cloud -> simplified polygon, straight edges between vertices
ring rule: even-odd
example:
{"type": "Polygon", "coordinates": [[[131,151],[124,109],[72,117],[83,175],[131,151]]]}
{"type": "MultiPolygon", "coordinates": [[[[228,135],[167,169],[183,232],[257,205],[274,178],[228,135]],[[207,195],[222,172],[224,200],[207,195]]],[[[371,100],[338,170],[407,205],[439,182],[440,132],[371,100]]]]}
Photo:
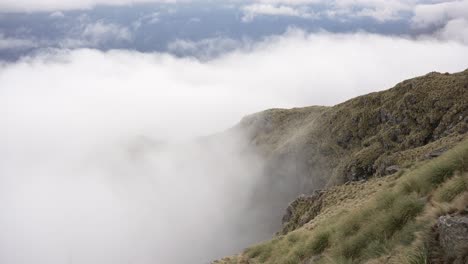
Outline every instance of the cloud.
{"type": "Polygon", "coordinates": [[[444,26],[448,21],[461,18],[468,19],[468,1],[466,0],[461,0],[459,1],[454,1],[438,3],[430,4],[422,4],[415,6],[414,11],[414,15],[412,18],[412,22],[414,26],[424,28],[435,26],[444,26]]]}
{"type": "Polygon", "coordinates": [[[261,15],[282,16],[289,16],[305,18],[315,18],[314,14],[309,11],[305,10],[302,8],[281,5],[261,4],[253,4],[242,7],[245,16],[241,17],[243,22],[250,22],[257,16],[261,15]]]}
{"type": "Polygon", "coordinates": [[[4,128],[0,132],[0,263],[62,264],[70,262],[79,264],[164,263],[204,263],[214,258],[240,251],[248,243],[266,238],[272,230],[264,229],[274,219],[261,215],[249,198],[256,186],[262,184],[260,159],[236,136],[220,139],[221,144],[197,143],[192,137],[211,134],[231,127],[244,115],[272,107],[290,107],[312,105],[331,105],[361,94],[385,89],[404,79],[432,71],[459,71],[467,68],[468,46],[461,43],[386,37],[372,34],[308,34],[294,29],[285,35],[275,36],[206,61],[189,58],[178,58],[168,54],[115,50],[106,52],[90,49],[67,50],[44,53],[0,66],[0,122],[4,128]]]}
{"type": "MultiPolygon", "coordinates": [[[[133,36],[131,31],[128,27],[120,25],[99,20],[94,22],[84,22],[71,31],[71,33],[65,38],[59,41],[58,45],[63,48],[97,47],[107,43],[111,43],[128,42],[132,40],[133,36]]],[[[87,18],[83,18],[84,21],[88,20],[87,18]]]]}
{"type": "Polygon", "coordinates": [[[468,0],[462,0],[458,1],[446,2],[441,3],[417,5],[414,10],[414,15],[412,18],[412,24],[415,28],[424,29],[435,29],[435,36],[445,40],[453,40],[468,43],[468,0]]]}
{"type": "MultiPolygon", "coordinates": [[[[41,1],[33,0],[4,0],[0,2],[0,12],[25,12],[48,11],[60,11],[82,9],[90,9],[100,5],[118,6],[139,4],[148,3],[173,3],[177,1],[175,0],[83,0],[79,1],[73,0],[39,0],[41,1]]],[[[186,0],[177,0],[179,2],[183,2],[186,0]]]]}
{"type": "Polygon", "coordinates": [[[52,12],[49,16],[49,17],[54,18],[61,18],[65,17],[64,13],[60,11],[54,11],[56,12],[52,12]]]}
{"type": "Polygon", "coordinates": [[[441,39],[448,40],[454,40],[466,43],[468,44],[468,21],[467,19],[457,18],[458,19],[453,19],[447,22],[445,26],[443,28],[436,32],[436,36],[440,37],[441,39]]]}
{"type": "Polygon", "coordinates": [[[265,4],[276,4],[274,5],[280,4],[297,6],[298,5],[317,4],[322,3],[325,1],[323,0],[254,0],[250,2],[255,2],[265,4]]]}
{"type": "Polygon", "coordinates": [[[152,12],[152,13],[144,15],[133,22],[132,25],[133,28],[136,29],[140,28],[143,23],[148,24],[155,24],[159,22],[160,20],[160,16],[159,12],[152,12]]]}
{"type": "Polygon", "coordinates": [[[397,20],[408,20],[415,30],[424,29],[424,34],[437,37],[446,40],[465,41],[468,29],[462,26],[468,22],[468,0],[446,1],[400,0],[395,1],[373,0],[336,0],[332,1],[312,0],[255,0],[256,4],[247,5],[243,7],[244,13],[242,20],[246,22],[253,20],[256,15],[265,15],[288,16],[306,17],[318,19],[330,19],[344,21],[362,17],[368,17],[382,23],[397,20]],[[310,10],[314,10],[313,14],[310,10]]]}
{"type": "Polygon", "coordinates": [[[31,39],[22,38],[8,37],[7,37],[2,34],[0,34],[0,50],[16,50],[34,48],[38,46],[38,43],[31,39]]]}
{"type": "Polygon", "coordinates": [[[105,23],[101,21],[97,21],[97,22],[85,25],[82,35],[84,38],[96,43],[109,41],[110,40],[127,40],[127,41],[131,39],[131,34],[128,28],[120,26],[115,24],[109,23],[105,23]]]}
{"type": "Polygon", "coordinates": [[[193,56],[202,60],[206,60],[223,55],[223,54],[240,48],[245,49],[249,48],[252,44],[252,40],[246,39],[240,40],[236,40],[231,38],[219,37],[209,38],[196,41],[181,39],[176,40],[168,44],[167,49],[169,52],[178,56],[193,56]]]}
{"type": "Polygon", "coordinates": [[[373,0],[336,0],[332,1],[314,0],[258,0],[254,2],[270,5],[272,4],[281,5],[284,7],[296,8],[301,7],[319,7],[318,10],[314,16],[328,17],[334,19],[339,18],[341,19],[361,17],[370,17],[381,22],[402,19],[402,12],[410,12],[414,6],[418,1],[399,0],[395,1],[373,0]]]}

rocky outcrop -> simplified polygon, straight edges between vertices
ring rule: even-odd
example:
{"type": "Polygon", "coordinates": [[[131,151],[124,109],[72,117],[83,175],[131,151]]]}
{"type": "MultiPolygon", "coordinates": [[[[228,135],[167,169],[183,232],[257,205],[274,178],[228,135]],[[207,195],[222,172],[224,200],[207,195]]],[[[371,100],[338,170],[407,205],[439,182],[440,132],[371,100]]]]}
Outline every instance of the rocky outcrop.
{"type": "Polygon", "coordinates": [[[322,206],[322,196],[323,192],[319,191],[315,191],[312,195],[302,195],[289,204],[283,217],[282,220],[283,227],[280,233],[285,234],[305,224],[311,220],[320,213],[322,206]]]}
{"type": "Polygon", "coordinates": [[[446,263],[463,264],[468,263],[468,215],[460,215],[452,216],[448,215],[439,217],[437,224],[437,229],[439,241],[441,247],[443,251],[444,257],[444,262],[446,263]]]}

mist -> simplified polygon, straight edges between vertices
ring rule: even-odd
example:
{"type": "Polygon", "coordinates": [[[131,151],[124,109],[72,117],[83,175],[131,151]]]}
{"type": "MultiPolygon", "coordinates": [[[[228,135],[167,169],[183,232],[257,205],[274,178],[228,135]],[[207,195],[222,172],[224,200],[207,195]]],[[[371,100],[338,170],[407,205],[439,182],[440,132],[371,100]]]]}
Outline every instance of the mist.
{"type": "Polygon", "coordinates": [[[178,58],[165,53],[142,53],[125,50],[100,51],[91,49],[61,50],[47,50],[13,63],[5,63],[0,66],[0,235],[0,263],[14,264],[113,263],[206,263],[217,258],[238,252],[248,245],[272,236],[282,220],[269,217],[283,212],[272,212],[270,207],[252,198],[268,177],[263,171],[266,161],[249,142],[248,134],[235,126],[244,115],[274,107],[292,107],[312,105],[333,105],[355,96],[389,88],[401,80],[432,71],[451,72],[463,70],[468,60],[468,46],[458,42],[387,37],[362,33],[348,34],[306,33],[296,29],[283,35],[271,37],[257,43],[247,45],[205,61],[189,57],[178,58]]]}

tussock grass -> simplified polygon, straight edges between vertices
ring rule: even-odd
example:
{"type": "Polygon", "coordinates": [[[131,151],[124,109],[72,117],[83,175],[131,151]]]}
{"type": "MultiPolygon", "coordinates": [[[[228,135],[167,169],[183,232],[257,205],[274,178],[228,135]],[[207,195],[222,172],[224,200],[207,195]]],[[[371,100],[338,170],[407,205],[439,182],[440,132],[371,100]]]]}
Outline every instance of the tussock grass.
{"type": "Polygon", "coordinates": [[[435,199],[439,202],[450,202],[456,197],[462,193],[468,190],[468,174],[466,174],[462,176],[457,176],[449,180],[445,183],[436,191],[435,195],[435,199]]]}
{"type": "Polygon", "coordinates": [[[311,253],[315,255],[321,253],[329,246],[331,233],[329,232],[331,231],[321,231],[314,236],[307,242],[307,246],[306,248],[311,251],[311,253]]]}
{"type": "Polygon", "coordinates": [[[435,222],[438,216],[450,212],[463,209],[468,202],[467,182],[468,160],[468,140],[434,160],[418,164],[395,180],[395,184],[369,198],[363,206],[345,211],[337,218],[325,221],[316,226],[311,230],[303,227],[285,235],[247,249],[243,255],[249,258],[250,263],[301,263],[317,255],[323,255],[318,263],[362,263],[372,260],[378,263],[381,258],[391,257],[394,263],[420,264],[428,263],[429,253],[428,245],[430,228],[435,222]]]}
{"type": "Polygon", "coordinates": [[[465,141],[447,153],[409,173],[402,182],[400,186],[403,192],[409,193],[412,192],[416,192],[422,196],[426,195],[438,187],[442,183],[451,177],[454,173],[456,171],[464,172],[468,170],[468,143],[465,141]]]}
{"type": "Polygon", "coordinates": [[[273,243],[263,243],[265,244],[260,244],[248,249],[247,248],[246,255],[250,258],[258,258],[263,261],[267,260],[270,256],[273,248],[273,243]]]}
{"type": "Polygon", "coordinates": [[[403,261],[408,264],[428,264],[429,262],[429,253],[427,248],[423,246],[424,247],[413,248],[413,250],[409,253],[408,254],[403,261]]]}

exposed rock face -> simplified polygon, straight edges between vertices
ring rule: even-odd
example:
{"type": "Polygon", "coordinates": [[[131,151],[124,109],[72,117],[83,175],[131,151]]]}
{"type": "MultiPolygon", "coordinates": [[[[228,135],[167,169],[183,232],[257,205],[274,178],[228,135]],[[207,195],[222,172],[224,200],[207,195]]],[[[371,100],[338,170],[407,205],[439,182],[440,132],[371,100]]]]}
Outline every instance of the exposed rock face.
{"type": "Polygon", "coordinates": [[[320,213],[322,206],[322,192],[317,191],[310,195],[302,195],[289,204],[286,210],[286,212],[282,219],[283,228],[281,233],[285,234],[303,225],[308,222],[320,213]]]}
{"type": "Polygon", "coordinates": [[[443,250],[445,256],[445,260],[447,263],[462,264],[468,263],[468,216],[459,215],[457,216],[441,216],[438,220],[437,226],[438,228],[439,239],[440,245],[443,250]]]}

